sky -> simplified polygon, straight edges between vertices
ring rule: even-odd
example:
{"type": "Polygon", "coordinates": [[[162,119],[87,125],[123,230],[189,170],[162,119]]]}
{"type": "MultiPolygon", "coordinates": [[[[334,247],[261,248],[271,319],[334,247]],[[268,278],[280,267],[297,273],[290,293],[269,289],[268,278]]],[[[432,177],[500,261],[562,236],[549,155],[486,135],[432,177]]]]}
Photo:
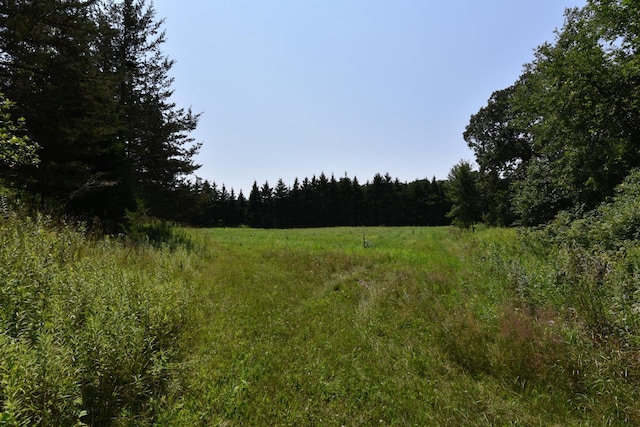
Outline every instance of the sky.
{"type": "Polygon", "coordinates": [[[300,180],[325,173],[326,177],[357,177],[362,185],[378,173],[407,182],[427,178],[445,179],[452,166],[462,160],[475,160],[462,135],[471,115],[479,111],[494,91],[508,87],[521,75],[523,64],[531,62],[536,47],[555,38],[554,30],[562,28],[565,7],[584,7],[586,0],[362,0],[153,0],[157,19],[164,19],[167,41],[161,50],[176,63],[169,73],[175,79],[173,101],[203,114],[193,137],[203,145],[195,161],[202,166],[195,175],[248,196],[253,182],[274,186],[280,178],[290,187],[296,177],[300,180]]]}

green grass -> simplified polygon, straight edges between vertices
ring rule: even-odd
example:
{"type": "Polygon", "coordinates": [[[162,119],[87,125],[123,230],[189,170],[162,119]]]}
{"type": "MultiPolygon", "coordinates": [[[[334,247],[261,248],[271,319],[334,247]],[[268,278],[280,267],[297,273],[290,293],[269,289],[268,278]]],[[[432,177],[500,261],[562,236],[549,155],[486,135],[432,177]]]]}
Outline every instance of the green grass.
{"type": "Polygon", "coordinates": [[[41,425],[283,426],[458,425],[640,425],[640,356],[634,291],[640,262],[637,249],[604,259],[574,250],[551,251],[543,238],[523,237],[514,230],[484,229],[469,234],[453,228],[340,228],[285,230],[223,229],[179,230],[168,244],[95,237],[80,228],[41,217],[19,219],[13,216],[0,221],[0,426],[41,425]]]}
{"type": "Polygon", "coordinates": [[[611,351],[598,348],[576,326],[551,309],[529,309],[519,292],[518,271],[531,267],[526,276],[545,275],[544,265],[535,265],[537,258],[522,249],[514,230],[484,230],[477,233],[461,233],[450,228],[366,228],[366,238],[371,244],[364,247],[361,227],[299,230],[212,229],[190,231],[192,240],[206,253],[202,281],[197,289],[196,325],[185,339],[191,351],[184,367],[183,389],[171,400],[160,420],[161,425],[364,425],[614,425],[640,421],[635,405],[638,394],[633,380],[613,371],[625,364],[611,359],[611,351]]]}

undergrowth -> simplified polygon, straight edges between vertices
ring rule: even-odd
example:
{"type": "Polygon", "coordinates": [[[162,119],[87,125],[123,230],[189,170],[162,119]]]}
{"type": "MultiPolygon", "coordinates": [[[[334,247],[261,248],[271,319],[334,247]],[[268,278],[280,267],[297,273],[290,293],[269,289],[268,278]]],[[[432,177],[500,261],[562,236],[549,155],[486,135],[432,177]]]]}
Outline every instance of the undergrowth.
{"type": "Polygon", "coordinates": [[[188,320],[189,282],[194,276],[195,258],[182,248],[153,248],[148,245],[126,243],[122,239],[94,237],[79,225],[70,225],[41,215],[21,218],[11,214],[0,220],[0,424],[9,426],[124,425],[152,423],[161,399],[171,383],[179,347],[178,340],[188,320]]]}

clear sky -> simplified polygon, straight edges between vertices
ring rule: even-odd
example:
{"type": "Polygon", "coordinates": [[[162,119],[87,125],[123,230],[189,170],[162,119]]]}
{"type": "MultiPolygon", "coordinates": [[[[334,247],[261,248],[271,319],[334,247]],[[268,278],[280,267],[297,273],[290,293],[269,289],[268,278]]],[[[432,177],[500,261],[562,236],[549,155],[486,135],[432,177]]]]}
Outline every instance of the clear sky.
{"type": "Polygon", "coordinates": [[[204,144],[196,161],[203,165],[196,175],[248,195],[254,180],[274,186],[281,177],[289,187],[294,179],[321,175],[357,177],[362,184],[379,172],[404,181],[435,177],[443,180],[457,161],[475,159],[461,136],[471,116],[484,106],[492,92],[512,85],[522,72],[522,65],[532,60],[534,48],[547,41],[554,41],[554,29],[562,28],[565,7],[584,7],[584,0],[262,0],[154,0],[158,20],[164,18],[167,41],[162,51],[177,62],[170,74],[175,78],[173,100],[181,107],[192,106],[194,111],[203,113],[197,131],[191,135],[204,144]]]}

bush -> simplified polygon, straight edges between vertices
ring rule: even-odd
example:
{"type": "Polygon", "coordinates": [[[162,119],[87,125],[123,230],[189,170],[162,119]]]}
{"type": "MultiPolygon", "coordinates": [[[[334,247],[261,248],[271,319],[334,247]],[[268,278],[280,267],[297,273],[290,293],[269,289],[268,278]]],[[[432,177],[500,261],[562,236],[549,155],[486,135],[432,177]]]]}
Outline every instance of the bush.
{"type": "Polygon", "coordinates": [[[116,422],[140,424],[153,419],[154,403],[166,388],[177,356],[177,340],[186,322],[188,292],[181,280],[190,261],[188,253],[175,253],[170,258],[165,250],[129,245],[110,238],[94,240],[80,227],[58,224],[43,216],[21,219],[11,216],[0,224],[0,422],[9,425],[71,425],[85,423],[92,425],[109,425],[116,422]]]}

